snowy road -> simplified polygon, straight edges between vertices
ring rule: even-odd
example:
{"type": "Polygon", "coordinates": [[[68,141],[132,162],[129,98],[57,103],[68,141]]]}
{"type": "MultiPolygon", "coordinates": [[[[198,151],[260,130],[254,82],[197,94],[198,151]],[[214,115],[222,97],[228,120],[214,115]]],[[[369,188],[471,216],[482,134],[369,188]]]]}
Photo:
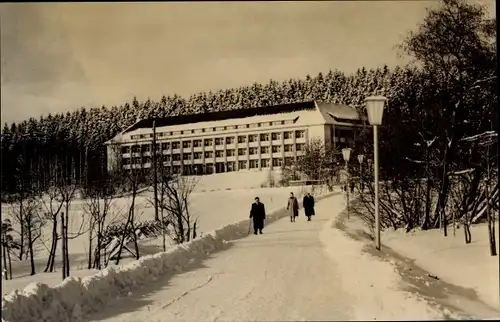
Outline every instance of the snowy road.
{"type": "Polygon", "coordinates": [[[216,253],[212,257],[194,265],[191,270],[158,281],[147,289],[143,289],[113,303],[104,310],[90,317],[90,321],[150,322],[157,321],[274,321],[396,319],[438,319],[442,316],[413,294],[401,291],[398,285],[400,278],[389,263],[381,262],[361,253],[361,244],[345,237],[341,232],[332,228],[332,220],[345,206],[341,194],[318,202],[316,209],[317,214],[311,222],[307,222],[302,212],[297,222],[291,224],[288,218],[283,218],[266,227],[263,235],[251,236],[234,241],[229,249],[216,253]]]}
{"type": "Polygon", "coordinates": [[[169,321],[218,321],[313,320],[350,319],[350,305],[349,296],[342,290],[340,277],[337,272],[335,263],[327,256],[319,239],[319,233],[331,215],[331,212],[319,212],[310,223],[306,221],[302,213],[297,222],[291,224],[286,217],[266,227],[263,235],[254,236],[234,241],[234,246],[203,262],[201,268],[174,276],[161,287],[143,296],[136,294],[126,299],[121,300],[98,315],[92,317],[94,321],[169,321]]]}

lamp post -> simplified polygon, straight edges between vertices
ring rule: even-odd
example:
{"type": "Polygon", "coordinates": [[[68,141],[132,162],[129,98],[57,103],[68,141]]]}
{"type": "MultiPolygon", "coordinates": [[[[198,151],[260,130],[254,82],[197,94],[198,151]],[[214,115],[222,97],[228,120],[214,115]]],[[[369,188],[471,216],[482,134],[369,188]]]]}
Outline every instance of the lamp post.
{"type": "Polygon", "coordinates": [[[346,174],[346,183],[345,188],[346,186],[347,207],[347,217],[349,220],[349,170],[348,165],[350,157],[351,149],[349,148],[343,148],[342,151],[343,158],[345,162],[346,174]]]}
{"type": "Polygon", "coordinates": [[[369,122],[373,127],[374,151],[374,179],[375,201],[375,237],[376,249],[381,250],[380,235],[380,224],[379,201],[379,171],[378,138],[378,128],[382,123],[382,121],[385,104],[387,102],[387,98],[382,96],[370,96],[365,99],[367,113],[369,122]]]}
{"type": "Polygon", "coordinates": [[[364,155],[362,154],[358,154],[357,158],[360,165],[360,171],[359,175],[360,181],[360,186],[361,190],[359,191],[363,192],[364,188],[364,185],[362,177],[362,164],[364,159],[364,155]]]}

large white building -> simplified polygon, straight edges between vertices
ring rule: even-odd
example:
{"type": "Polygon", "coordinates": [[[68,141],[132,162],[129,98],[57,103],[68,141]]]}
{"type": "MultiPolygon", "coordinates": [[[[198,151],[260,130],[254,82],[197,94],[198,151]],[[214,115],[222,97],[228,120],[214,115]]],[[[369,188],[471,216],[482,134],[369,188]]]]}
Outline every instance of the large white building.
{"type": "Polygon", "coordinates": [[[285,165],[289,166],[302,155],[305,146],[308,141],[315,138],[324,141],[326,146],[332,146],[338,150],[352,146],[355,135],[363,125],[355,108],[346,105],[328,104],[312,101],[299,103],[189,115],[177,116],[159,119],[145,119],[134,124],[106,143],[108,154],[108,170],[121,166],[126,169],[151,168],[153,135],[153,120],[156,125],[156,155],[166,168],[173,173],[194,174],[207,174],[234,171],[272,169],[285,165]]]}

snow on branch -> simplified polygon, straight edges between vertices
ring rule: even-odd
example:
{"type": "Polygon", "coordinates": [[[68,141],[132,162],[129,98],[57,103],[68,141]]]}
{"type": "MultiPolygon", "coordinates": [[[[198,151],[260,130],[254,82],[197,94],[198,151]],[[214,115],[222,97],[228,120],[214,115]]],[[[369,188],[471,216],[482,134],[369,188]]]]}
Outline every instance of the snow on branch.
{"type": "Polygon", "coordinates": [[[494,131],[487,131],[482,133],[481,133],[471,136],[463,138],[459,141],[468,142],[474,142],[481,139],[492,139],[497,137],[498,135],[498,133],[494,131]]]}
{"type": "Polygon", "coordinates": [[[453,172],[449,172],[448,175],[458,175],[467,174],[472,172],[476,170],[473,168],[469,168],[471,169],[467,169],[453,172]]]}
{"type": "Polygon", "coordinates": [[[405,159],[409,161],[410,162],[421,164],[425,163],[425,161],[418,160],[414,160],[407,157],[405,159]]]}

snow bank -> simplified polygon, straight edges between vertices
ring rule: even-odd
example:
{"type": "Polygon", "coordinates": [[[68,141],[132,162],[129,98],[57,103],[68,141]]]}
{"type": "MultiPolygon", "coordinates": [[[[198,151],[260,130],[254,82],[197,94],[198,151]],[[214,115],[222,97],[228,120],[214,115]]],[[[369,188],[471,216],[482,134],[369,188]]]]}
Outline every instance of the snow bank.
{"type": "Polygon", "coordinates": [[[416,264],[434,275],[447,282],[455,285],[474,289],[481,300],[494,308],[498,307],[499,300],[499,278],[498,274],[499,268],[498,257],[490,257],[489,248],[487,224],[480,224],[471,226],[472,243],[468,244],[464,243],[464,234],[462,229],[457,230],[455,237],[449,228],[448,237],[444,237],[442,231],[438,230],[423,231],[419,230],[407,234],[402,230],[384,232],[382,239],[383,243],[401,254],[414,260],[416,264]]]}
{"type": "MultiPolygon", "coordinates": [[[[324,228],[320,233],[320,238],[328,255],[336,262],[342,279],[343,288],[352,296],[356,304],[353,308],[354,320],[426,320],[443,319],[442,313],[433,308],[421,298],[398,288],[398,284],[401,279],[391,263],[380,261],[363,251],[364,243],[350,238],[342,231],[332,227],[338,216],[334,216],[330,221],[325,224],[324,228]]],[[[331,198],[330,200],[318,205],[318,212],[320,207],[326,207],[323,209],[342,209],[346,203],[340,198],[331,198]]],[[[447,312],[450,316],[452,312],[447,312]]]]}
{"type": "Polygon", "coordinates": [[[2,299],[2,318],[6,321],[18,322],[41,321],[78,321],[84,316],[101,308],[110,300],[121,296],[125,296],[138,287],[148,284],[169,273],[181,270],[194,260],[204,258],[209,254],[221,250],[225,247],[225,241],[245,234],[248,227],[248,221],[224,227],[184,244],[175,246],[167,251],[143,257],[136,261],[122,266],[109,267],[92,276],[82,278],[76,277],[70,277],[52,289],[43,283],[34,283],[29,285],[22,291],[16,290],[2,299]]]}

